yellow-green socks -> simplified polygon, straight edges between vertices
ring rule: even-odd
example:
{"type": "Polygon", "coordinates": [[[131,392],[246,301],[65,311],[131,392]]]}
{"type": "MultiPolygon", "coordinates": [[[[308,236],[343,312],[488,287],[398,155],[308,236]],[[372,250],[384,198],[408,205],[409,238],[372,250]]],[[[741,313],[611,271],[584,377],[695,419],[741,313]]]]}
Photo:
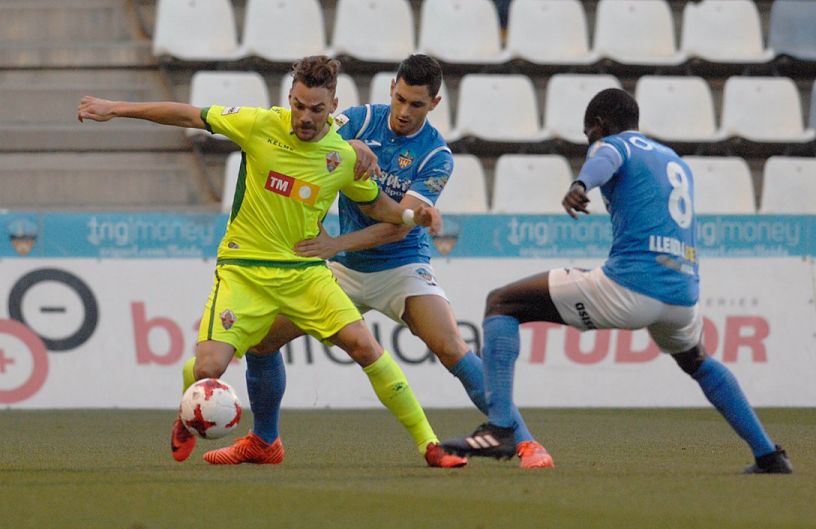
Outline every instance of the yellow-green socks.
{"type": "Polygon", "coordinates": [[[196,381],[194,373],[195,357],[194,357],[187,360],[183,365],[182,371],[183,377],[183,393],[196,381]]]}
{"type": "Polygon", "coordinates": [[[362,369],[368,375],[371,384],[378,398],[409,432],[413,439],[420,453],[424,455],[428,443],[437,443],[438,439],[432,429],[403,372],[387,351],[384,351],[380,358],[362,369]]]}

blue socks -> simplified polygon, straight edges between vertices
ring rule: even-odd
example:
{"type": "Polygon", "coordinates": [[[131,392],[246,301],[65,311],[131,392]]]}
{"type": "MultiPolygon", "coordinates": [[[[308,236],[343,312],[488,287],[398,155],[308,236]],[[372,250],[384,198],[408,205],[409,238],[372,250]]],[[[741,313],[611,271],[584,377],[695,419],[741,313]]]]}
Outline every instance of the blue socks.
{"type": "Polygon", "coordinates": [[[759,457],[775,451],[775,446],[763,428],[758,418],[748,402],[735,377],[727,367],[711,357],[707,357],[692,376],[699,384],[707,398],[724,417],[732,427],[749,445],[755,457],[759,457]]]}
{"type": "Polygon", "coordinates": [[[271,444],[279,435],[279,417],[281,402],[285,391],[286,383],[285,365],[280,351],[270,355],[257,355],[250,353],[246,354],[247,365],[246,380],[251,409],[254,416],[253,432],[266,442],[271,444]]]}
{"type": "Polygon", "coordinates": [[[488,419],[490,423],[502,427],[513,427],[515,422],[513,411],[513,387],[515,363],[520,350],[519,323],[517,319],[509,316],[490,316],[483,321],[484,344],[483,353],[485,386],[488,405],[488,419]]]}
{"type": "MultiPolygon", "coordinates": [[[[481,412],[488,414],[488,406],[485,393],[483,363],[481,358],[470,351],[450,369],[450,372],[459,379],[471,400],[481,412]]],[[[516,423],[515,440],[517,444],[524,441],[531,441],[533,438],[515,405],[512,405],[513,419],[516,423]]]]}

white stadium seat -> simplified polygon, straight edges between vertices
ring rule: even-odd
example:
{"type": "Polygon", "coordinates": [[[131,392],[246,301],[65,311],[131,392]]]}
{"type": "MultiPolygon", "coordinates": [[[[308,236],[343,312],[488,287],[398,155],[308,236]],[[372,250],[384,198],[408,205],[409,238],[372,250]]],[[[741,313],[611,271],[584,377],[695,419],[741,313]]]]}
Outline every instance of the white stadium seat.
{"type": "Polygon", "coordinates": [[[640,129],[646,134],[660,140],[683,142],[711,142],[720,139],[716,125],[713,98],[709,86],[703,78],[691,76],[674,77],[666,76],[641,76],[636,83],[635,96],[640,108],[640,129]]]}
{"type": "Polygon", "coordinates": [[[415,51],[414,21],[410,3],[406,0],[337,0],[331,53],[336,56],[350,56],[363,61],[376,62],[397,63],[415,51]]]}
{"type": "Polygon", "coordinates": [[[505,142],[534,142],[544,139],[539,122],[539,110],[535,88],[530,78],[524,75],[478,74],[467,74],[462,77],[459,87],[456,129],[456,133],[458,137],[472,136],[486,141],[505,142]]]}
{"type": "Polygon", "coordinates": [[[230,153],[227,158],[224,171],[224,179],[222,188],[221,207],[221,211],[227,213],[231,211],[242,159],[242,152],[236,151],[230,153]]]}
{"type": "Polygon", "coordinates": [[[739,157],[710,157],[688,156],[683,158],[691,170],[694,184],[694,213],[699,214],[756,214],[755,195],[750,168],[745,160],[739,157]]]}
{"type": "Polygon", "coordinates": [[[676,49],[674,23],[670,5],[664,0],[600,0],[597,7],[595,22],[594,43],[594,50],[599,56],[611,59],[619,63],[630,65],[670,66],[682,64],[686,59],[685,55],[676,49]]]}
{"type": "Polygon", "coordinates": [[[495,170],[492,205],[491,212],[496,213],[546,214],[564,213],[561,201],[573,179],[572,171],[565,157],[554,155],[523,155],[509,154],[498,157],[495,170]]]}
{"type": "Polygon", "coordinates": [[[171,57],[186,61],[220,61],[236,59],[240,57],[233,7],[230,0],[158,0],[156,8],[156,22],[153,40],[153,54],[158,57],[171,57]]]}
{"type": "Polygon", "coordinates": [[[600,91],[609,88],[621,88],[621,82],[612,75],[557,74],[550,78],[547,88],[544,115],[544,127],[547,135],[564,139],[575,144],[587,144],[587,139],[583,133],[584,117],[587,104],[600,91]]]}
{"type": "Polygon", "coordinates": [[[701,2],[689,2],[684,6],[681,39],[681,50],[690,57],[696,57],[710,62],[729,63],[766,63],[774,57],[773,51],[764,47],[760,16],[755,3],[751,0],[705,0],[701,2]]]}
{"type": "MultiPolygon", "coordinates": [[[[190,104],[199,107],[205,107],[215,105],[269,108],[271,103],[267,87],[264,78],[259,74],[254,72],[198,71],[191,77],[190,104]]],[[[187,129],[187,136],[210,135],[204,129],[187,129]]],[[[228,140],[225,136],[217,134],[212,137],[221,140],[228,140]]]]}
{"type": "Polygon", "coordinates": [[[421,9],[421,19],[418,48],[420,52],[433,56],[444,62],[466,64],[494,64],[504,62],[506,57],[501,48],[498,13],[492,0],[424,0],[421,9]]]}
{"type": "Polygon", "coordinates": [[[536,64],[590,64],[596,62],[598,58],[590,49],[586,16],[580,0],[515,0],[510,5],[508,17],[506,53],[513,58],[523,59],[536,64]]]}
{"type": "Polygon", "coordinates": [[[454,168],[453,173],[438,199],[436,205],[442,213],[459,214],[463,213],[474,214],[483,214],[488,212],[485,174],[481,163],[478,157],[468,154],[455,154],[454,159],[454,168]]]}
{"type": "Polygon", "coordinates": [[[812,215],[816,214],[816,159],[808,158],[774,156],[769,158],[764,166],[762,192],[759,213],[766,214],[805,214],[812,215]]]}
{"type": "MultiPolygon", "coordinates": [[[[450,102],[445,82],[443,80],[438,95],[442,97],[439,103],[434,110],[428,114],[428,119],[433,126],[442,134],[446,141],[452,142],[459,138],[452,129],[450,105],[450,102]]],[[[391,83],[395,78],[397,72],[387,71],[382,71],[376,73],[372,78],[369,89],[369,103],[374,104],[390,104],[391,99],[390,94],[390,87],[391,83]]]]}
{"type": "Polygon", "coordinates": [[[242,47],[242,55],[259,57],[272,62],[292,62],[306,56],[316,55],[324,53],[326,48],[325,26],[322,6],[318,0],[247,0],[245,14],[242,47]],[[283,21],[287,22],[275,24],[272,31],[268,21],[283,21]]]}
{"type": "MultiPolygon", "coordinates": [[[[349,107],[359,105],[360,101],[359,92],[353,79],[347,74],[340,73],[337,78],[336,95],[338,99],[338,106],[335,114],[349,107]]],[[[292,78],[291,74],[286,74],[281,79],[279,95],[279,106],[286,108],[290,107],[288,99],[289,92],[292,86],[292,78]]]]}
{"type": "Polygon", "coordinates": [[[723,92],[722,133],[727,136],[736,136],[755,142],[782,143],[804,143],[815,140],[816,134],[812,129],[804,129],[802,107],[798,90],[794,82],[789,78],[769,77],[729,77],[725,83],[723,92]]]}

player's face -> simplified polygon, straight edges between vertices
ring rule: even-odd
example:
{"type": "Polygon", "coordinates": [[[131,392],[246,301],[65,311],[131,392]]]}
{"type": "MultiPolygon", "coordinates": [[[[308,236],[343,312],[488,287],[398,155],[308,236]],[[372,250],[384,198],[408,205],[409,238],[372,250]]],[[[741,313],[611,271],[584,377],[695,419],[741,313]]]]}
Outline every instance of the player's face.
{"type": "Polygon", "coordinates": [[[300,82],[294,82],[289,94],[289,100],[292,116],[292,127],[294,132],[301,141],[319,141],[328,130],[328,116],[336,110],[338,101],[333,92],[324,87],[308,87],[300,82]]]}
{"type": "Polygon", "coordinates": [[[605,136],[603,128],[600,120],[596,118],[596,120],[592,122],[586,122],[584,126],[584,133],[588,139],[588,142],[590,145],[601,139],[605,136]]]}
{"type": "Polygon", "coordinates": [[[424,122],[428,113],[435,108],[441,99],[438,95],[432,99],[426,85],[409,85],[402,78],[397,82],[391,81],[391,99],[389,125],[394,132],[399,135],[410,135],[418,131],[424,122]]]}

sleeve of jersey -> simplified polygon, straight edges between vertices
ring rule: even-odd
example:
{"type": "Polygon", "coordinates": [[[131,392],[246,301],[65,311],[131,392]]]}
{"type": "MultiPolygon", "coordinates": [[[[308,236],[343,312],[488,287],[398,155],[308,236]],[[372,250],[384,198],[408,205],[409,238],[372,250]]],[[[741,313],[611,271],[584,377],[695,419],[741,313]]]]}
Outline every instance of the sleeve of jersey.
{"type": "Polygon", "coordinates": [[[335,127],[339,135],[345,140],[355,139],[360,129],[366,118],[367,112],[370,109],[366,106],[358,106],[349,108],[338,114],[334,119],[335,127]]]}
{"type": "Polygon", "coordinates": [[[261,108],[243,107],[210,106],[202,109],[201,113],[201,117],[208,131],[212,133],[219,133],[229,138],[245,150],[245,146],[260,113],[267,111],[261,108]]]}
{"type": "Polygon", "coordinates": [[[447,147],[439,147],[430,152],[420,163],[421,165],[418,172],[418,176],[412,183],[407,193],[412,196],[418,198],[431,206],[435,204],[439,196],[446,185],[453,171],[454,163],[452,155],[450,151],[447,147]]]}
{"type": "Polygon", "coordinates": [[[600,141],[593,144],[588,153],[587,158],[580,171],[577,180],[583,183],[588,191],[589,190],[602,185],[609,181],[623,164],[627,152],[619,146],[607,141],[600,141]]]}

